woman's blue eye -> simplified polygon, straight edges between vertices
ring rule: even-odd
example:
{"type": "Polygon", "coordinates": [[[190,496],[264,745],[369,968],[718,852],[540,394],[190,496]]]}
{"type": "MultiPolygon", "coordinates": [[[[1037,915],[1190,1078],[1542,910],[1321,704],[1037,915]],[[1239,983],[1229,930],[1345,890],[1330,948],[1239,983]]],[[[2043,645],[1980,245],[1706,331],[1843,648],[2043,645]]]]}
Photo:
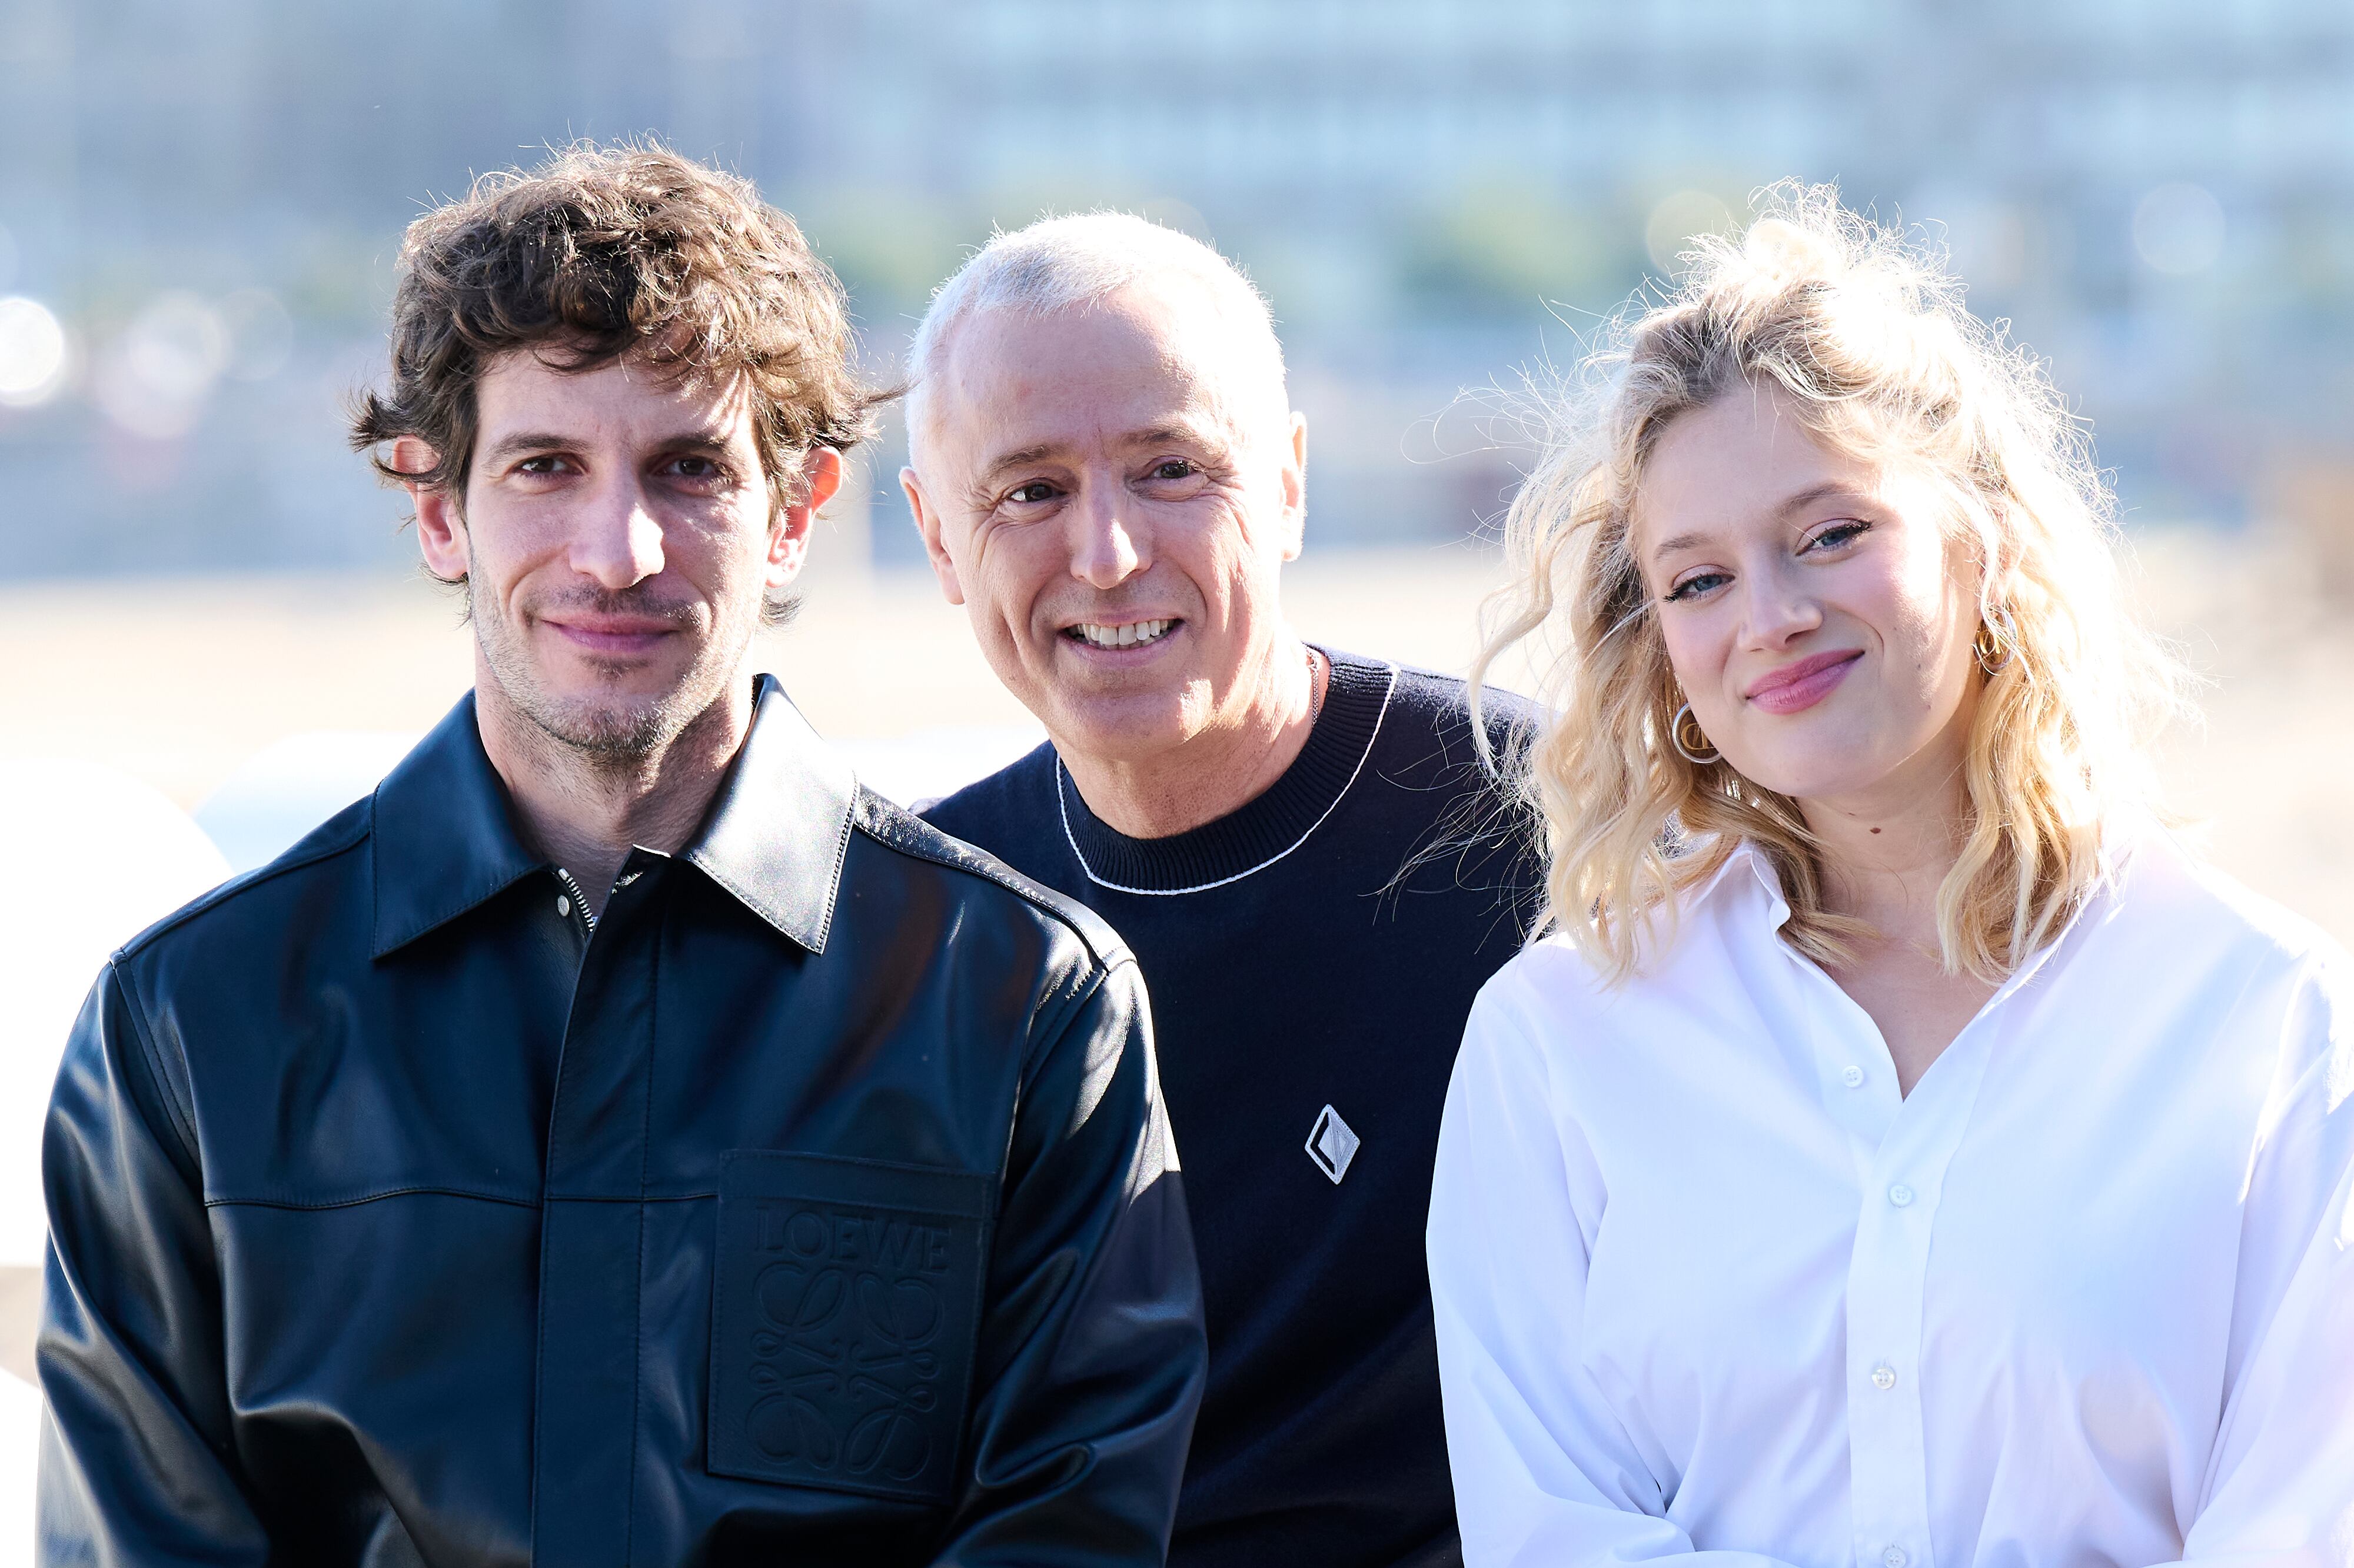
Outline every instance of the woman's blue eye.
{"type": "Polygon", "coordinates": [[[1835,548],[1852,542],[1869,530],[1871,524],[1858,520],[1835,524],[1817,534],[1809,543],[1808,548],[1835,548]]]}
{"type": "Polygon", "coordinates": [[[1681,600],[1709,591],[1716,586],[1730,580],[1730,577],[1721,573],[1702,573],[1677,585],[1663,597],[1670,601],[1681,600]]]}

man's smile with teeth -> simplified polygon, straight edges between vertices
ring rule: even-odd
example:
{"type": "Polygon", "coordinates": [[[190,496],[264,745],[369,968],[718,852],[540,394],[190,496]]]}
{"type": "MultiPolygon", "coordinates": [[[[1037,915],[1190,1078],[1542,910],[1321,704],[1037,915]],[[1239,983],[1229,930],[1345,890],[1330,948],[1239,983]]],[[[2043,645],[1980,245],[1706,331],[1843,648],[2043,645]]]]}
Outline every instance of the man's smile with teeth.
{"type": "Polygon", "coordinates": [[[1096,647],[1108,648],[1137,646],[1158,641],[1179,623],[1175,619],[1162,619],[1116,626],[1095,623],[1081,623],[1066,629],[1065,635],[1096,647]]]}

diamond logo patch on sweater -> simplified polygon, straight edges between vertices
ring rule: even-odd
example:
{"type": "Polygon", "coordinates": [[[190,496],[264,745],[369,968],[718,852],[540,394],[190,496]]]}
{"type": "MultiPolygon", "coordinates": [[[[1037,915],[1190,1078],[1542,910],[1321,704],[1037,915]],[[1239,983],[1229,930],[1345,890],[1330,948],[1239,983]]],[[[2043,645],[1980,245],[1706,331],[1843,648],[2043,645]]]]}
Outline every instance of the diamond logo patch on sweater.
{"type": "Polygon", "coordinates": [[[1309,1156],[1334,1184],[1341,1181],[1362,1144],[1362,1139],[1331,1105],[1326,1104],[1319,1115],[1305,1146],[1309,1156]]]}

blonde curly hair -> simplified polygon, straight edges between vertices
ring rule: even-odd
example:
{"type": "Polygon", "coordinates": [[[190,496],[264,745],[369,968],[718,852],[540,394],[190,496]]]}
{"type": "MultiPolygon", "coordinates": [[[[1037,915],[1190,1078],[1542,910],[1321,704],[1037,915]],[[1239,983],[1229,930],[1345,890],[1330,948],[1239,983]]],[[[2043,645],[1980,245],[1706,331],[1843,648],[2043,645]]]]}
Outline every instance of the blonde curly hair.
{"type": "Polygon", "coordinates": [[[1541,456],[1506,515],[1511,579],[1489,607],[1491,630],[1472,672],[1475,693],[1500,655],[1528,642],[1549,720],[1512,772],[1522,800],[1541,821],[1549,864],[1546,918],[1615,981],[1635,974],[1656,923],[1746,840],[1773,863],[1792,912],[1783,937],[1818,962],[1842,964],[1869,928],[1826,908],[1824,863],[1797,800],[1748,781],[1723,758],[1695,765],[1672,746],[1670,728],[1681,700],[1628,536],[1649,456],[1670,422],[1736,387],[1774,385],[1788,395],[1810,435],[1831,450],[1925,467],[1951,496],[1950,526],[1978,585],[1984,631],[1999,649],[1968,736],[1963,842],[1935,905],[1946,969],[1999,980],[2052,938],[2104,877],[2103,829],[2121,807],[2156,805],[2145,742],[2182,705],[2180,667],[2128,612],[2116,569],[2112,499],[2093,462],[2087,437],[2039,363],[1963,308],[1960,285],[1923,245],[1842,207],[1835,186],[1785,184],[1768,189],[1745,235],[1700,240],[1664,302],[1622,312],[1574,377],[1536,399],[1541,456]]]}

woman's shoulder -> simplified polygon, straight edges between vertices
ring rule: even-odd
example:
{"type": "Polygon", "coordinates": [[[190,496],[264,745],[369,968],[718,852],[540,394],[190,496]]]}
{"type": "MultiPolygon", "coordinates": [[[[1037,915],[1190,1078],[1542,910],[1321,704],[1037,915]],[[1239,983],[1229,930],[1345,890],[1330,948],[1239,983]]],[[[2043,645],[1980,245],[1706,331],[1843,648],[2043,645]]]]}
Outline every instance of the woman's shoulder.
{"type": "Polygon", "coordinates": [[[1491,1010],[1500,1009],[1521,1013],[1582,1010],[1602,1001],[1610,987],[1596,963],[1566,935],[1556,931],[1534,938],[1498,969],[1480,989],[1477,1005],[1491,1010]]]}
{"type": "Polygon", "coordinates": [[[2130,922],[2137,940],[2163,939],[2239,962],[2287,969],[2317,969],[2343,975],[2350,962],[2343,945],[2322,927],[2217,867],[2173,831],[2152,823],[2132,828],[2120,847],[2113,896],[2115,914],[2130,922]]]}
{"type": "Polygon", "coordinates": [[[2298,1085],[2354,1075],[2354,963],[2341,944],[2322,927],[2211,864],[2168,830],[2150,829],[2138,834],[2116,867],[2114,885],[2103,901],[2094,939],[2105,951],[2086,974],[2094,988],[2201,1022],[2183,1037],[2204,1050],[2243,1050],[2272,1058],[2275,1093],[2296,1094],[2298,1085]]]}
{"type": "MultiPolygon", "coordinates": [[[[2142,834],[2118,875],[2115,900],[2126,939],[2113,951],[2109,978],[2120,985],[2137,985],[2164,1006],[2178,1006],[2207,1026],[2197,1032],[2210,1049],[2244,1051],[2252,1065],[2267,1062],[2270,1075],[2262,1124],[2273,1128],[2297,1105],[2346,1128],[2354,1102],[2354,962],[2341,943],[2322,927],[2208,863],[2170,832],[2142,834]]],[[[2340,1147],[2354,1150],[2354,1134],[2339,1131],[2340,1147]]]]}
{"type": "Polygon", "coordinates": [[[1616,989],[1596,963],[1568,937],[1556,931],[1533,939],[1487,980],[1476,997],[1466,1031],[1466,1042],[1496,1049],[1528,1049],[1550,1056],[1558,1042],[1589,1040],[1614,1008],[1616,989]]]}
{"type": "Polygon", "coordinates": [[[1773,873],[1751,845],[1735,842],[1719,850],[1709,844],[1687,846],[1691,871],[1666,901],[1642,917],[1633,969],[1623,975],[1613,973],[1606,960],[1558,929],[1530,943],[1493,976],[1487,989],[1501,1002],[1548,1012],[1585,1014],[1635,1008],[1648,1011],[1690,992],[1696,969],[1713,972],[1724,966],[1730,949],[1770,939],[1788,910],[1773,873]]]}

